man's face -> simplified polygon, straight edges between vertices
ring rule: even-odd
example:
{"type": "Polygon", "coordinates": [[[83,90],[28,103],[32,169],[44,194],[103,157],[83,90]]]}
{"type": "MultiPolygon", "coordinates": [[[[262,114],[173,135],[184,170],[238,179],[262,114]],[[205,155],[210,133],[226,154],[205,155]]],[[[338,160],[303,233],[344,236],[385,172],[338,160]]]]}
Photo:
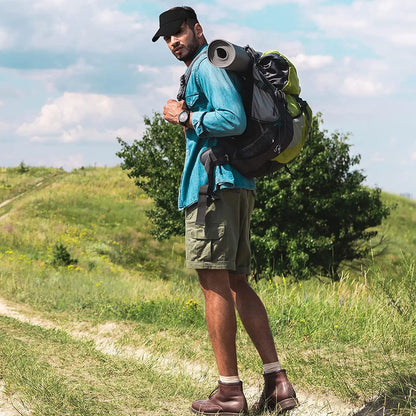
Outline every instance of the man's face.
{"type": "Polygon", "coordinates": [[[164,36],[164,39],[168,46],[171,51],[177,59],[186,63],[191,61],[200,47],[200,41],[199,43],[196,27],[198,24],[198,22],[192,30],[184,21],[179,31],[175,34],[170,36],[164,36]]]}

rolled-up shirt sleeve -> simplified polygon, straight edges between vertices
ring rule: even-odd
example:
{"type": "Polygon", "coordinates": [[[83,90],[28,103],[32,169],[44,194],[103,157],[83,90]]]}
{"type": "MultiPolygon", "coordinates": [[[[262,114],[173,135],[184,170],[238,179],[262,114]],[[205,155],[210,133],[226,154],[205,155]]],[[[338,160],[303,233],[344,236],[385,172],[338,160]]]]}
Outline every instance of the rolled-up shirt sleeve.
{"type": "Polygon", "coordinates": [[[196,81],[207,100],[207,106],[205,111],[193,111],[191,120],[198,137],[224,137],[238,135],[242,134],[246,128],[246,116],[242,99],[237,89],[237,79],[232,80],[233,74],[228,74],[226,70],[214,67],[206,60],[200,66],[196,74],[196,81]]]}

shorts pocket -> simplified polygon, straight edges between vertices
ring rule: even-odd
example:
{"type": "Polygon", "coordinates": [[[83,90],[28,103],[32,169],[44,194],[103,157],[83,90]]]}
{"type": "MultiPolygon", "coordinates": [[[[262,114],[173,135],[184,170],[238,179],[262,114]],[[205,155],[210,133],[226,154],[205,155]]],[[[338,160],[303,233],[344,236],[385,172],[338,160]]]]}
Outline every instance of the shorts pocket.
{"type": "Polygon", "coordinates": [[[207,224],[205,227],[197,226],[187,230],[187,260],[194,262],[211,262],[222,261],[225,257],[223,237],[224,237],[225,228],[224,224],[207,224]]]}

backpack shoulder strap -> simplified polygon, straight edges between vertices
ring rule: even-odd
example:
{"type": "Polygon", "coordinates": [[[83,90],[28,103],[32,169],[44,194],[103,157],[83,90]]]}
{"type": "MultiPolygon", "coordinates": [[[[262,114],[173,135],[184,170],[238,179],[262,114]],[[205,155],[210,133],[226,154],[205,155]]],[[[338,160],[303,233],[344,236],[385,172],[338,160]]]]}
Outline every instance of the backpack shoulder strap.
{"type": "Polygon", "coordinates": [[[195,63],[199,58],[201,56],[206,53],[206,48],[199,53],[197,54],[188,67],[185,73],[181,76],[180,81],[180,87],[177,96],[177,101],[181,101],[185,99],[185,95],[186,89],[187,84],[191,75],[193,66],[195,63]]]}
{"type": "Polygon", "coordinates": [[[224,153],[217,153],[215,148],[210,147],[203,151],[200,157],[200,161],[204,166],[206,173],[207,173],[208,183],[199,187],[198,204],[196,222],[197,225],[205,225],[205,217],[208,206],[214,200],[219,199],[215,193],[214,172],[215,166],[219,166],[228,163],[227,157],[229,156],[224,153]]]}

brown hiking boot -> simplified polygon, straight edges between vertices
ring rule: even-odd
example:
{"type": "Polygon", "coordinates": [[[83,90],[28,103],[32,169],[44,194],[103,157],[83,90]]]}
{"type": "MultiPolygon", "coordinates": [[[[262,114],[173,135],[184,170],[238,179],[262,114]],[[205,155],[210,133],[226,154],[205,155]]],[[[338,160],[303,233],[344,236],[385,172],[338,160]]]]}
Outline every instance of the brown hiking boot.
{"type": "Polygon", "coordinates": [[[198,400],[192,403],[191,410],[194,413],[201,415],[210,415],[233,416],[244,415],[248,413],[248,409],[246,399],[243,392],[242,386],[242,382],[230,384],[224,384],[219,381],[218,387],[211,393],[208,399],[202,400],[198,400]]]}
{"type": "Polygon", "coordinates": [[[286,375],[286,370],[279,370],[281,371],[265,374],[263,376],[265,381],[264,388],[261,394],[259,401],[254,404],[252,410],[257,413],[265,411],[273,411],[280,413],[295,408],[299,403],[296,397],[296,394],[286,375]]]}

